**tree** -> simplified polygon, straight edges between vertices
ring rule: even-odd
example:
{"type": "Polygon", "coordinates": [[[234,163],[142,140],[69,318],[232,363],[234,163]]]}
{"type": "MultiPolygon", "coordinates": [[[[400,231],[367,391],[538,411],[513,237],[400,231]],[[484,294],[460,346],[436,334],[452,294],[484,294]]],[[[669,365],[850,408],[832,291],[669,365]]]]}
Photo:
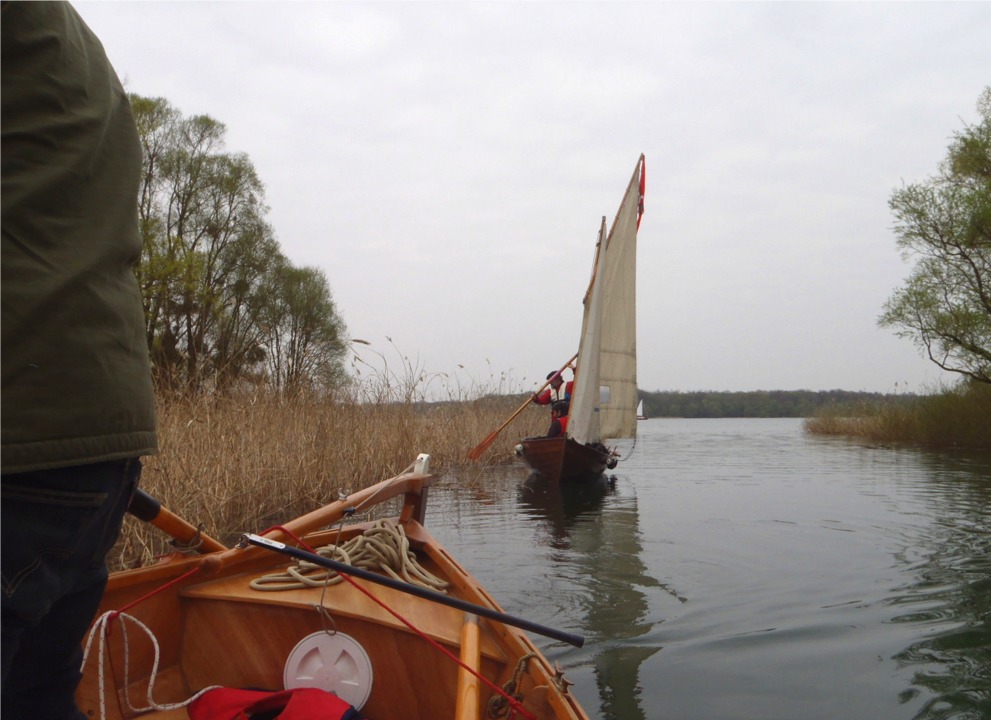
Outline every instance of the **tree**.
{"type": "Polygon", "coordinates": [[[946,159],[935,176],[924,182],[906,186],[894,192],[889,204],[896,220],[895,229],[898,244],[906,260],[915,259],[916,263],[905,285],[889,298],[879,319],[879,326],[893,328],[899,337],[910,338],[939,367],[978,382],[991,383],[991,90],[990,86],[984,90],[978,102],[980,121],[955,134],[946,159]]]}
{"type": "Polygon", "coordinates": [[[265,220],[264,187],[250,159],[244,154],[224,152],[225,125],[206,115],[185,117],[164,99],[130,96],[144,152],[142,182],[139,195],[139,218],[143,241],[142,260],[137,270],[144,301],[147,339],[157,379],[172,386],[196,389],[204,385],[223,389],[243,380],[270,379],[277,387],[340,380],[331,350],[339,345],[343,354],[345,326],[334,307],[325,278],[312,270],[296,270],[280,251],[271,227],[265,220]],[[286,327],[309,333],[300,339],[286,327]],[[291,340],[288,352],[281,342],[284,337],[291,340]],[[272,366],[280,372],[265,374],[272,366]]]}
{"type": "Polygon", "coordinates": [[[295,268],[286,263],[275,264],[271,274],[267,300],[260,315],[270,383],[283,392],[332,388],[341,384],[345,376],[343,360],[347,348],[344,325],[335,310],[326,279],[322,272],[313,268],[295,268]]]}

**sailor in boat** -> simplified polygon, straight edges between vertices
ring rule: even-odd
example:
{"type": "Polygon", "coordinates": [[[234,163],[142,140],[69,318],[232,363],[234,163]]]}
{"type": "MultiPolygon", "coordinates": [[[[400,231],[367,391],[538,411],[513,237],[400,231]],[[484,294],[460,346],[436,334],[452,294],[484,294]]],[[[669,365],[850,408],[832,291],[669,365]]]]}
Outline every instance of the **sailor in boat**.
{"type": "Polygon", "coordinates": [[[533,402],[540,405],[552,405],[557,402],[562,401],[570,402],[574,383],[573,379],[565,383],[561,372],[557,371],[552,371],[546,376],[550,382],[550,386],[544,392],[534,395],[533,402]]]}
{"type": "Polygon", "coordinates": [[[547,437],[551,438],[560,436],[565,434],[567,428],[570,403],[566,400],[562,400],[555,402],[552,406],[551,415],[552,421],[547,433],[547,437]]]}

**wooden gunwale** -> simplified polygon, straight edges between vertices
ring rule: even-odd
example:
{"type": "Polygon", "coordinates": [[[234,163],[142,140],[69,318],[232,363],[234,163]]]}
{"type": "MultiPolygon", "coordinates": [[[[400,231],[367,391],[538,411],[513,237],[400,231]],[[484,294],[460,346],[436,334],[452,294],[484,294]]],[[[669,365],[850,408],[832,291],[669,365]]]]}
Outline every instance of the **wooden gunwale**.
{"type": "MultiPolygon", "coordinates": [[[[266,533],[264,537],[283,542],[294,542],[292,535],[304,537],[320,529],[340,521],[349,508],[356,508],[358,512],[401,495],[406,495],[403,514],[412,517],[421,514],[427,488],[434,483],[434,476],[410,473],[401,475],[357,492],[290,521],[285,524],[266,533]]],[[[131,586],[153,582],[163,583],[175,578],[197,566],[211,575],[230,566],[246,564],[267,555],[266,551],[255,547],[239,548],[234,547],[205,555],[188,557],[174,557],[163,563],[118,572],[111,574],[105,596],[131,586]]],[[[196,582],[195,575],[189,582],[196,582]]]]}

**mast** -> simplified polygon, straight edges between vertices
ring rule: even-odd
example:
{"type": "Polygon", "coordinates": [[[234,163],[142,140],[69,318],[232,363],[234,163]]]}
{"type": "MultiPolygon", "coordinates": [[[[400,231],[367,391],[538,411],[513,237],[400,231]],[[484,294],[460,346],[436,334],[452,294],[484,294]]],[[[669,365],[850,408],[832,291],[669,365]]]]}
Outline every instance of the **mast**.
{"type": "Polygon", "coordinates": [[[585,298],[582,327],[568,425],[568,435],[580,443],[595,443],[601,440],[599,421],[600,338],[604,294],[598,278],[603,271],[606,259],[606,218],[602,217],[596,248],[592,278],[585,298]]]}

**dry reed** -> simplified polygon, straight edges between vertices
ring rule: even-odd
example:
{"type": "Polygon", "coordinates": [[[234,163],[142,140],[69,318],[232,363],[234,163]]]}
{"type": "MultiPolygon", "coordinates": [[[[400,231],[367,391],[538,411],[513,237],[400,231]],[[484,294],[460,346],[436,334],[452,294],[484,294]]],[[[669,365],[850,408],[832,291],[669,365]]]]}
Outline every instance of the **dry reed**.
{"type": "MultiPolygon", "coordinates": [[[[467,452],[501,424],[521,405],[527,395],[484,396],[471,400],[428,403],[408,397],[399,400],[344,398],[281,397],[271,393],[260,392],[238,396],[200,395],[191,397],[160,394],[158,405],[160,454],[145,459],[141,487],[174,513],[195,524],[202,524],[205,532],[227,544],[245,531],[257,532],[325,504],[344,492],[355,491],[403,471],[423,452],[430,454],[432,473],[455,476],[458,482],[478,482],[483,466],[514,461],[513,447],[520,436],[544,432],[548,421],[545,408],[527,409],[504,431],[476,466],[466,463],[467,452]]],[[[110,562],[115,569],[145,564],[168,550],[167,538],[158,530],[129,516],[110,562]]]]}
{"type": "Polygon", "coordinates": [[[981,450],[991,450],[991,385],[973,382],[946,388],[934,394],[907,398],[898,402],[886,402],[878,404],[828,408],[804,422],[806,431],[815,434],[855,437],[876,444],[905,444],[934,449],[948,449],[961,448],[981,450]]]}

